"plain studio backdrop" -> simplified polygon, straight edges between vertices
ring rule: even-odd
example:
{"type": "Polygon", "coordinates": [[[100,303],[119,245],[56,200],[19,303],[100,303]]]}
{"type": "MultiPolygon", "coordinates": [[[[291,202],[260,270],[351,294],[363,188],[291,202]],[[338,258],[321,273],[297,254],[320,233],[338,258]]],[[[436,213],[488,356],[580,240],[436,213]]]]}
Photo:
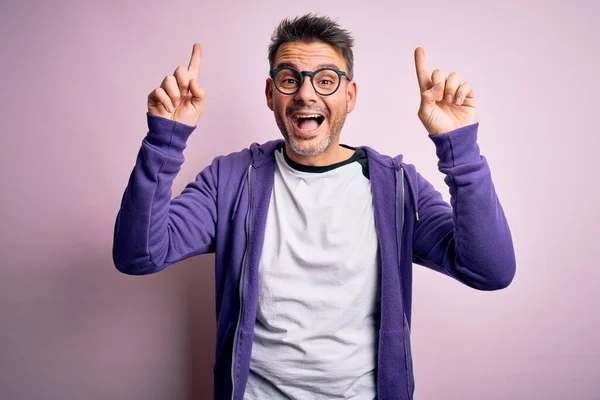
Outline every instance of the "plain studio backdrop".
{"type": "Polygon", "coordinates": [[[600,149],[599,124],[600,3],[596,1],[356,1],[308,2],[263,0],[251,2],[203,1],[109,1],[3,2],[0,11],[1,127],[0,398],[8,400],[57,399],[191,400],[211,398],[215,329],[213,255],[191,258],[153,276],[135,277],[120,274],[111,263],[112,230],[122,195],[146,130],[146,95],[180,64],[187,66],[194,41],[204,46],[200,83],[208,91],[205,114],[187,144],[186,161],[173,187],[175,196],[215,157],[281,136],[264,98],[269,37],[281,19],[312,11],[333,17],[354,35],[358,103],[342,131],[343,144],[369,145],[387,154],[402,154],[449,199],[449,193],[438,168],[434,147],[416,114],[420,102],[412,52],[423,45],[430,70],[455,71],[472,84],[479,101],[479,144],[491,167],[494,182],[514,236],[518,271],[510,288],[495,292],[480,292],[415,264],[413,344],[417,399],[600,399],[600,344],[598,340],[600,291],[598,175],[594,162],[600,149]]]}

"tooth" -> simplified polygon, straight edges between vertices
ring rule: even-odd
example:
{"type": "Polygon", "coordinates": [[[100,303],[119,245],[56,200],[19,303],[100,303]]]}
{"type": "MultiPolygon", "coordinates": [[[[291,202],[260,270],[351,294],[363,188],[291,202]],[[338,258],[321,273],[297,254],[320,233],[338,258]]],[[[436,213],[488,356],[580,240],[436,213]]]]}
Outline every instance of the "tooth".
{"type": "Polygon", "coordinates": [[[297,114],[299,115],[295,115],[294,118],[299,118],[297,119],[304,118],[318,118],[323,119],[324,117],[320,115],[316,114],[310,115],[305,115],[297,114]]]}

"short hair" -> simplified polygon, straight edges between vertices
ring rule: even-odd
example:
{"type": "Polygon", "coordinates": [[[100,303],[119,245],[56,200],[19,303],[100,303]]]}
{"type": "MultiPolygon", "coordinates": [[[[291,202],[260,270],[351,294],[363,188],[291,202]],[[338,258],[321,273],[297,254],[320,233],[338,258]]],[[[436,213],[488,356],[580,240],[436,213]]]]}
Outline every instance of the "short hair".
{"type": "Polygon", "coordinates": [[[277,51],[282,44],[289,42],[303,42],[309,44],[315,42],[323,42],[332,46],[341,53],[348,67],[348,78],[353,79],[353,65],[354,65],[352,48],[354,40],[350,32],[341,28],[337,22],[326,16],[318,16],[311,13],[302,16],[298,16],[292,20],[287,18],[283,19],[273,33],[268,50],[269,63],[272,70],[277,51]]]}

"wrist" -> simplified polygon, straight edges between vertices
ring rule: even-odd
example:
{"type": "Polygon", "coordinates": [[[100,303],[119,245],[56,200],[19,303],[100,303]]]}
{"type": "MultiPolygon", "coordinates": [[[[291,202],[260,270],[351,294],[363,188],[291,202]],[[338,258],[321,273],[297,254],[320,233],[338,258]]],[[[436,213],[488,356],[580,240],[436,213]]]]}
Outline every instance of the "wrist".
{"type": "Polygon", "coordinates": [[[432,135],[429,136],[436,146],[436,153],[438,157],[440,168],[448,168],[463,164],[480,161],[480,151],[477,142],[477,138],[479,122],[476,122],[445,133],[432,135]]]}

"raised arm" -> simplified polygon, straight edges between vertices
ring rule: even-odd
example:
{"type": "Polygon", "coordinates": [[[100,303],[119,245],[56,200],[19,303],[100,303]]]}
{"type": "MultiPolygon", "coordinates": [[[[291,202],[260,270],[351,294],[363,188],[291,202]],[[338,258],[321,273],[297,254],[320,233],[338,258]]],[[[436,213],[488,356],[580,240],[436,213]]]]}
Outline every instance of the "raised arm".
{"type": "Polygon", "coordinates": [[[430,77],[426,62],[424,50],[420,47],[415,50],[415,66],[421,97],[418,115],[436,147],[439,169],[445,176],[445,181],[450,190],[451,206],[444,202],[441,195],[421,175],[417,174],[418,205],[420,216],[413,233],[413,261],[447,274],[472,287],[484,290],[500,289],[509,285],[514,276],[516,267],[514,251],[510,230],[502,208],[497,196],[486,159],[481,156],[477,142],[478,127],[475,95],[469,82],[462,81],[454,71],[446,77],[440,69],[435,69],[430,77]]]}
{"type": "Polygon", "coordinates": [[[485,158],[481,156],[476,142],[478,124],[473,124],[445,134],[432,136],[439,160],[438,165],[440,171],[445,174],[445,181],[449,188],[451,206],[443,200],[441,194],[426,180],[419,173],[417,183],[419,219],[415,226],[413,234],[413,261],[453,277],[466,285],[482,290],[495,290],[504,288],[510,284],[515,274],[516,265],[513,244],[509,226],[493,184],[489,166],[485,158]]]}
{"type": "Polygon", "coordinates": [[[149,131],[143,141],[121,202],[114,229],[113,260],[118,270],[124,273],[136,275],[154,273],[176,262],[194,255],[213,251],[216,220],[216,181],[217,161],[197,175],[196,180],[188,185],[181,194],[172,200],[172,184],[184,161],[183,153],[187,141],[203,112],[205,93],[196,83],[201,59],[201,47],[195,43],[188,68],[179,66],[172,75],[165,77],[161,85],[149,94],[147,119],[149,131]]]}

